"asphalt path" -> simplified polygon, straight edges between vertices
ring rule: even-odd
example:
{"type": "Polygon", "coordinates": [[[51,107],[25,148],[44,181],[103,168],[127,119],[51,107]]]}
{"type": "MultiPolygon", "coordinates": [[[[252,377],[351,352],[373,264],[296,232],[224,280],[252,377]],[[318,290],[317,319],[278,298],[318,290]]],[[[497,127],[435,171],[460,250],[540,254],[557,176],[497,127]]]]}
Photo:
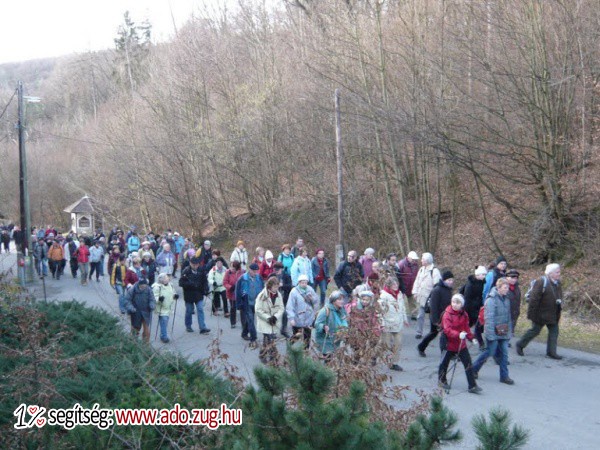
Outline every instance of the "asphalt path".
{"type": "MultiPolygon", "coordinates": [[[[401,366],[405,369],[402,373],[392,372],[393,382],[428,392],[442,394],[446,405],[458,415],[460,428],[465,436],[460,443],[445,446],[449,448],[475,448],[477,443],[471,424],[472,418],[478,414],[486,415],[491,408],[499,406],[509,410],[515,422],[530,430],[531,436],[526,449],[600,449],[600,417],[596,410],[600,397],[600,356],[588,353],[559,347],[559,352],[564,358],[561,362],[545,358],[545,345],[533,341],[525,350],[525,357],[517,356],[513,348],[509,349],[510,377],[516,381],[514,386],[499,383],[499,367],[490,359],[480,370],[478,384],[484,391],[478,395],[468,393],[466,377],[462,365],[458,365],[450,394],[443,393],[437,387],[437,367],[440,355],[437,339],[427,348],[427,358],[418,355],[413,327],[404,330],[401,366]]],[[[238,367],[240,375],[253,382],[252,368],[259,363],[258,350],[251,350],[240,337],[241,327],[238,321],[237,329],[231,329],[228,317],[210,315],[210,305],[205,304],[205,319],[212,333],[200,336],[194,315],[194,333],[186,333],[184,325],[184,304],[181,298],[177,306],[174,331],[169,344],[154,340],[155,330],[151,332],[151,342],[158,351],[176,351],[193,361],[209,357],[211,344],[218,337],[221,351],[229,355],[229,362],[238,367]]],[[[117,296],[110,286],[106,275],[100,282],[91,281],[83,287],[78,280],[71,277],[68,272],[59,280],[45,279],[47,299],[59,301],[79,300],[90,306],[103,309],[118,317],[124,328],[128,329],[128,317],[119,313],[117,296]]],[[[3,254],[0,263],[0,272],[11,268],[15,274],[16,256],[3,254]]],[[[44,299],[42,282],[37,278],[30,288],[37,299],[44,299]]],[[[477,345],[470,347],[472,359],[476,358],[479,353],[477,345]]],[[[281,352],[285,349],[283,340],[279,344],[281,352]]],[[[406,405],[406,400],[394,406],[401,407],[406,405]]],[[[381,364],[381,370],[389,370],[381,364]]],[[[177,287],[177,279],[172,282],[177,287]]]]}

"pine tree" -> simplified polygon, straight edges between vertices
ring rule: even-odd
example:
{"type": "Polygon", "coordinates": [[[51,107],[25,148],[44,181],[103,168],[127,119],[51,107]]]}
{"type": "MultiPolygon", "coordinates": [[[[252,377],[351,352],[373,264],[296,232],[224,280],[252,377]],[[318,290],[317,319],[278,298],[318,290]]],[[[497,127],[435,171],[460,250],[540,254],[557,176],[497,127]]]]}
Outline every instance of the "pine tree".
{"type": "Polygon", "coordinates": [[[322,449],[326,448],[353,449],[375,448],[379,449],[428,449],[443,441],[460,439],[459,433],[450,431],[457,419],[442,404],[440,399],[433,399],[431,416],[421,420],[411,428],[411,439],[406,438],[394,432],[388,432],[381,422],[371,422],[368,408],[365,401],[365,388],[363,383],[353,382],[347,395],[335,398],[331,395],[335,384],[335,374],[325,366],[305,356],[301,345],[288,346],[288,368],[260,366],[254,369],[258,388],[249,386],[243,399],[244,426],[237,429],[232,437],[234,442],[228,444],[237,449],[322,449]]]}
{"type": "Polygon", "coordinates": [[[516,450],[524,447],[529,438],[529,432],[524,428],[517,425],[510,429],[511,418],[509,412],[501,408],[496,408],[490,411],[490,419],[489,423],[483,415],[478,415],[473,418],[472,424],[480,443],[476,450],[516,450]]]}
{"type": "Polygon", "coordinates": [[[429,449],[443,442],[459,441],[462,437],[460,431],[453,429],[457,422],[457,416],[443,405],[441,398],[437,397],[433,397],[431,401],[430,415],[427,417],[422,415],[417,418],[417,421],[410,426],[407,432],[405,440],[405,448],[409,449],[422,450],[429,449]]]}

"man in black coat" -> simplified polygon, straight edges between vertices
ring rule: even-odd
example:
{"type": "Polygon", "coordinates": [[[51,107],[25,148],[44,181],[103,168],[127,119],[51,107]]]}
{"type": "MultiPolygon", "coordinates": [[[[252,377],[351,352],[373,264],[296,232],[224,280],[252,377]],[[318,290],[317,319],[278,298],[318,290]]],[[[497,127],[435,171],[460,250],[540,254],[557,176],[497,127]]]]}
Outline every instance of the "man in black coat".
{"type": "MultiPolygon", "coordinates": [[[[291,276],[285,273],[284,267],[282,263],[278,261],[274,263],[274,272],[270,276],[274,276],[278,278],[280,285],[279,291],[281,292],[284,305],[284,308],[287,304],[290,293],[293,287],[292,284],[291,276]]],[[[288,338],[291,336],[286,332],[287,322],[287,314],[284,309],[282,324],[280,332],[284,337],[288,338]]]]}
{"type": "Polygon", "coordinates": [[[363,267],[357,259],[357,253],[355,250],[351,250],[347,256],[347,260],[341,263],[338,267],[334,276],[334,280],[338,288],[344,297],[344,304],[348,303],[352,291],[358,286],[363,283],[364,275],[363,267]]]}
{"type": "Polygon", "coordinates": [[[183,290],[185,306],[186,304],[185,321],[186,331],[193,332],[192,325],[192,316],[194,312],[194,305],[196,310],[200,334],[206,334],[211,331],[206,327],[203,309],[204,296],[208,295],[209,289],[206,274],[200,266],[201,261],[198,257],[193,257],[190,262],[189,266],[185,268],[180,277],[179,281],[179,285],[183,290]]]}
{"type": "MultiPolygon", "coordinates": [[[[430,330],[429,334],[425,336],[417,348],[421,357],[425,357],[425,350],[429,344],[439,334],[439,325],[441,324],[442,314],[451,303],[452,294],[452,290],[454,282],[454,277],[451,271],[447,270],[442,273],[442,280],[432,289],[430,296],[430,330]]],[[[440,339],[440,350],[445,351],[445,340],[440,339]]]]}

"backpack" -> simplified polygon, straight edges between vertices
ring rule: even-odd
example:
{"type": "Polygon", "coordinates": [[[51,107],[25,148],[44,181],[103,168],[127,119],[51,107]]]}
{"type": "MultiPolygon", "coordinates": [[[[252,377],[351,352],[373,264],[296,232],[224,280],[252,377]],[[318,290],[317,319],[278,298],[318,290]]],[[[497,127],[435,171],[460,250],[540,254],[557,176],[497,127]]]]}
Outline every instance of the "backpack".
{"type": "Polygon", "coordinates": [[[484,326],[485,322],[484,314],[485,312],[485,306],[482,306],[479,311],[478,316],[478,321],[481,326],[484,326]]]}
{"type": "MultiPolygon", "coordinates": [[[[527,303],[529,303],[530,297],[531,294],[537,280],[539,279],[533,279],[530,283],[529,288],[525,294],[525,298],[527,303]]],[[[542,296],[544,292],[545,292],[548,281],[547,277],[545,275],[540,278],[543,280],[542,296]]]]}

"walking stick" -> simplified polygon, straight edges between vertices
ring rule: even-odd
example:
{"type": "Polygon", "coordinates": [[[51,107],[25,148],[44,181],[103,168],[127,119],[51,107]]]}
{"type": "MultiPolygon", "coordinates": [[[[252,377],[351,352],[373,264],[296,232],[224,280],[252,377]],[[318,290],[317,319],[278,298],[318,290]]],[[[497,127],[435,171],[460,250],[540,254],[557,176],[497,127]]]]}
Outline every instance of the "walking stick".
{"type": "Polygon", "coordinates": [[[448,394],[451,388],[457,364],[458,364],[459,356],[460,350],[461,352],[462,345],[465,340],[466,339],[461,339],[459,345],[458,351],[455,357],[455,359],[449,385],[448,383],[448,388],[446,389],[446,393],[448,394]]]}
{"type": "Polygon", "coordinates": [[[176,316],[177,304],[178,294],[175,294],[176,297],[174,297],[175,299],[175,304],[173,317],[171,334],[171,338],[173,337],[173,333],[175,320],[176,316]]]}

